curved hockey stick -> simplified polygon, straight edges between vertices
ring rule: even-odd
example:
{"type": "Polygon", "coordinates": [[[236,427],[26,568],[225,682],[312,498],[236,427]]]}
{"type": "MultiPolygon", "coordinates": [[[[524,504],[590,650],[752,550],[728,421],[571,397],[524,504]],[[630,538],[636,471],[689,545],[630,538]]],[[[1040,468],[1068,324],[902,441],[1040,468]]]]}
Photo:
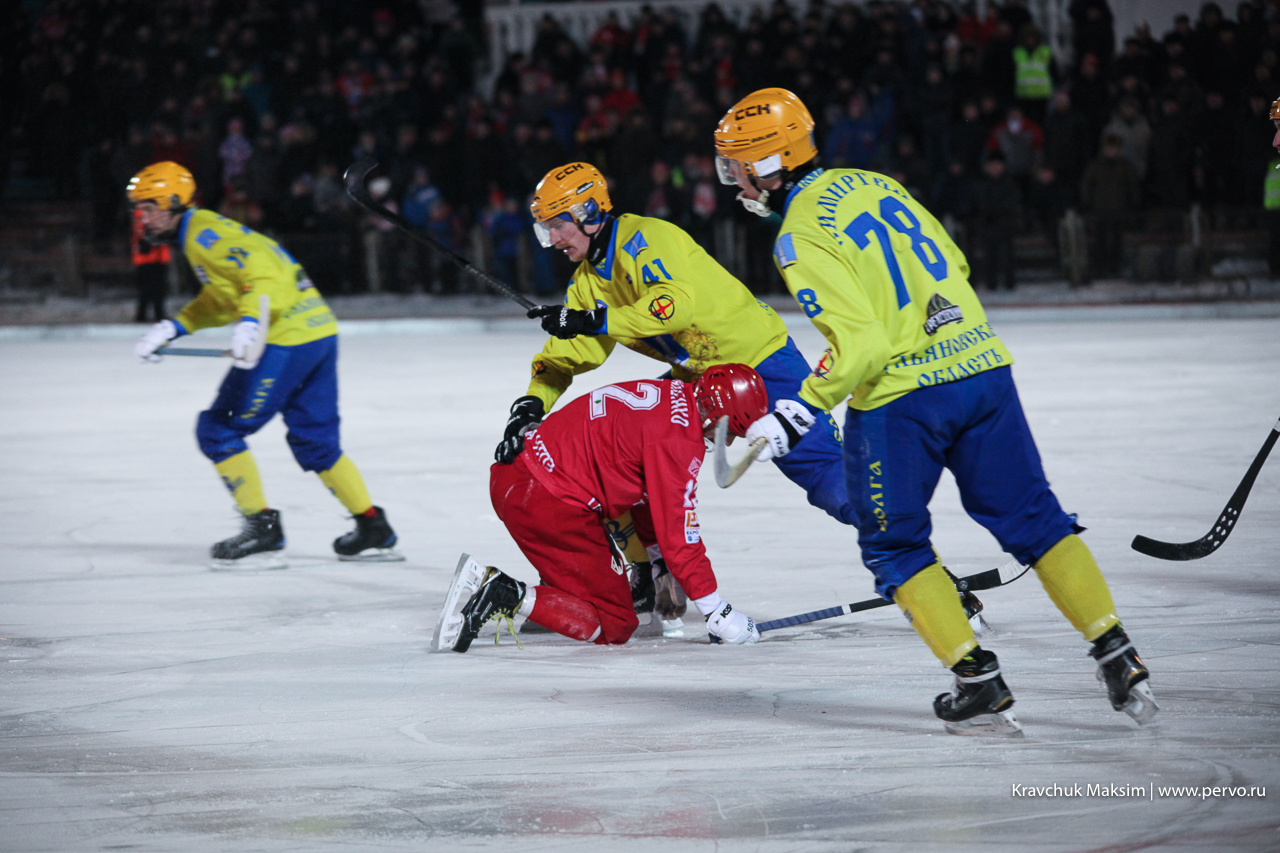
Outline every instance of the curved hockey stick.
{"type": "Polygon", "coordinates": [[[1165,560],[1184,561],[1201,558],[1216,551],[1225,541],[1238,519],[1256,478],[1280,434],[1280,420],[1271,431],[1237,488],[1222,511],[1212,529],[1204,536],[1192,542],[1178,544],[1159,541],[1140,535],[1135,536],[1131,544],[1131,548],[1146,555],[1165,560]]]}
{"type": "MultiPolygon", "coordinates": [[[[893,601],[877,598],[757,623],[757,630],[761,633],[775,629],[812,622],[891,605],[893,601]]],[[[1004,565],[955,580],[958,592],[985,590],[1006,585],[1023,576],[1030,568],[1019,563],[1018,559],[1013,559],[1004,565]]]]}
{"type": "Polygon", "coordinates": [[[723,415],[716,425],[714,440],[714,462],[716,482],[720,488],[727,488],[735,483],[757,459],[759,453],[767,443],[767,439],[763,437],[757,439],[749,446],[747,454],[731,466],[727,457],[728,417],[723,415]]]}
{"type": "MultiPolygon", "coordinates": [[[[246,355],[246,360],[255,363],[260,360],[265,349],[270,323],[270,315],[269,298],[265,293],[259,296],[258,320],[260,328],[260,333],[258,339],[249,349],[246,355]]],[[[231,349],[197,348],[174,348],[166,346],[156,350],[155,355],[160,356],[166,355],[204,357],[232,357],[231,349]]]]}
{"type": "Polygon", "coordinates": [[[350,166],[344,174],[345,189],[350,197],[368,211],[392,224],[415,240],[442,254],[459,267],[463,272],[490,288],[508,297],[527,310],[539,307],[499,280],[476,267],[468,260],[416,228],[401,216],[376,202],[369,193],[366,186],[366,176],[379,165],[373,157],[362,157],[350,166]]]}

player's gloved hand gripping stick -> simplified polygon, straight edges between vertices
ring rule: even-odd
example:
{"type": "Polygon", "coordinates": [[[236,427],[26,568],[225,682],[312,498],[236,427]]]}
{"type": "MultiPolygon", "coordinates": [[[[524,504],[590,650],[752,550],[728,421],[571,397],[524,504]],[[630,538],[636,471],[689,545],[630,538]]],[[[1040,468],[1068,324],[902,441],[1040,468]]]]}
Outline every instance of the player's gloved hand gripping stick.
{"type": "Polygon", "coordinates": [[[268,295],[262,294],[259,298],[259,309],[257,318],[247,318],[240,321],[234,329],[231,349],[171,347],[164,344],[178,337],[173,322],[167,320],[159,322],[138,341],[135,351],[142,360],[158,362],[161,356],[231,357],[236,368],[251,369],[257,365],[265,350],[270,324],[270,304],[268,295]],[[170,328],[162,329],[166,324],[170,328]]]}

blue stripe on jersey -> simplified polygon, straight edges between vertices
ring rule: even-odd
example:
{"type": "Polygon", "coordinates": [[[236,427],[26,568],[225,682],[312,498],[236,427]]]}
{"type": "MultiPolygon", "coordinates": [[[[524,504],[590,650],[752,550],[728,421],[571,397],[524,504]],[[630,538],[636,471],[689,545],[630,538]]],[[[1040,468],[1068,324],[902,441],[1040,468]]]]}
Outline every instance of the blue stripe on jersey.
{"type": "Polygon", "coordinates": [[[647,248],[647,244],[641,232],[637,231],[630,240],[629,239],[623,248],[632,258],[636,258],[643,249],[647,248]]]}
{"type": "Polygon", "coordinates": [[[679,344],[672,335],[661,335],[641,339],[641,341],[663,355],[669,361],[685,367],[689,361],[689,352],[679,344]]]}
{"type": "Polygon", "coordinates": [[[798,259],[796,253],[793,243],[792,232],[786,232],[778,236],[775,245],[775,256],[777,264],[779,268],[785,268],[792,264],[796,263],[798,259]]]}

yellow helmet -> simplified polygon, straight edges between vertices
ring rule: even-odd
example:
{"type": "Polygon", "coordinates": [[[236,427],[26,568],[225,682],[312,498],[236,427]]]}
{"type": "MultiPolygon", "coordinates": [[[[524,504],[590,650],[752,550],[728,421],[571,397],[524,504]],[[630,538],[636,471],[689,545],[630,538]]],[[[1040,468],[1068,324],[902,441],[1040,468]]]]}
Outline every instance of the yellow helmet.
{"type": "Polygon", "coordinates": [[[722,183],[736,185],[736,173],[744,174],[750,178],[767,179],[795,169],[814,159],[818,153],[813,134],[814,120],[802,101],[790,91],[779,88],[769,88],[756,91],[741,100],[725,113],[714,133],[717,156],[717,170],[722,183]]]}
{"type": "Polygon", "coordinates": [[[1280,98],[1278,98],[1272,102],[1270,109],[1270,118],[1273,120],[1280,120],[1280,98]]]}
{"type": "Polygon", "coordinates": [[[156,203],[160,208],[173,211],[180,210],[189,206],[195,194],[196,184],[189,170],[177,163],[170,161],[164,161],[148,165],[129,180],[126,190],[131,205],[149,201],[156,203]]]}
{"type": "Polygon", "coordinates": [[[535,189],[530,207],[534,220],[535,232],[542,246],[548,248],[554,244],[547,221],[557,218],[563,218],[582,224],[591,224],[601,221],[603,215],[612,209],[606,181],[598,169],[586,162],[574,162],[552,170],[543,177],[535,189]]]}

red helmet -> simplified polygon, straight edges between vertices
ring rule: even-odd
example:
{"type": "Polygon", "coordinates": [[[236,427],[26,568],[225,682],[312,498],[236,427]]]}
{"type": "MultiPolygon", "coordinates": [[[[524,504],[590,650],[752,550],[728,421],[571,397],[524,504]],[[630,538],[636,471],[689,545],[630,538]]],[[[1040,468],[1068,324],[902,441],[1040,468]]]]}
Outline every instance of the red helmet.
{"type": "Polygon", "coordinates": [[[695,400],[704,428],[724,416],[729,416],[729,432],[743,438],[749,426],[768,412],[768,396],[763,381],[757,372],[745,364],[730,363],[713,366],[706,370],[695,384],[695,400]]]}

